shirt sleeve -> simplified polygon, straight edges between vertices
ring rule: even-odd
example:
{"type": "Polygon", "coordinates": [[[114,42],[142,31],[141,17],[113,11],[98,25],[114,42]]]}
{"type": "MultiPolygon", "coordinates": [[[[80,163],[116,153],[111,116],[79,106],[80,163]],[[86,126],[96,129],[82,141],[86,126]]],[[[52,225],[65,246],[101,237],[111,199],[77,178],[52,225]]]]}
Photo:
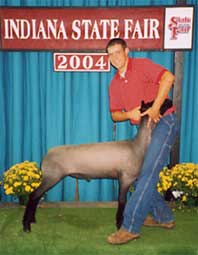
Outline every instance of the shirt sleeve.
{"type": "Polygon", "coordinates": [[[142,69],[144,70],[144,74],[147,79],[154,85],[158,84],[161,78],[161,77],[165,71],[167,71],[168,70],[164,67],[160,65],[155,63],[149,59],[144,59],[142,69]]]}

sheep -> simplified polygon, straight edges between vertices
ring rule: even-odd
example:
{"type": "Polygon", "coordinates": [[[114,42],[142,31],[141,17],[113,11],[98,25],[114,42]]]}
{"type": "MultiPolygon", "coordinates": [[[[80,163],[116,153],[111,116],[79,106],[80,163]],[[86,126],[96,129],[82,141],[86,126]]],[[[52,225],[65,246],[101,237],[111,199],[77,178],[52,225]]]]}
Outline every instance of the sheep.
{"type": "MultiPolygon", "coordinates": [[[[118,179],[119,183],[118,206],[116,214],[116,224],[117,228],[120,228],[123,220],[123,213],[126,202],[126,195],[130,186],[135,180],[138,177],[147,147],[150,141],[153,127],[148,128],[147,126],[148,116],[144,116],[141,120],[140,126],[136,135],[133,139],[129,140],[105,142],[88,144],[74,145],[66,145],[60,146],[50,149],[41,162],[42,176],[42,184],[29,196],[29,200],[24,213],[23,220],[23,229],[26,233],[31,231],[31,223],[36,222],[35,217],[36,209],[39,201],[43,194],[64,178],[64,177],[69,176],[77,178],[81,178],[89,180],[94,179],[105,178],[118,179]]],[[[141,112],[146,105],[142,103],[141,112]]]]}

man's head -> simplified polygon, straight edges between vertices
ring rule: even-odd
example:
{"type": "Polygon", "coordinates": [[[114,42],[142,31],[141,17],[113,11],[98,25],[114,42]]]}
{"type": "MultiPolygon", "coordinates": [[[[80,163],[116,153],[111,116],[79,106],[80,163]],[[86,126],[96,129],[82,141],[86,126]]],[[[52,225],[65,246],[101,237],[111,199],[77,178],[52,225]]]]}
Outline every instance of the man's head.
{"type": "Polygon", "coordinates": [[[106,51],[108,54],[108,48],[117,44],[121,45],[123,49],[126,49],[127,48],[127,44],[126,44],[125,40],[124,40],[121,38],[114,38],[112,39],[108,42],[108,43],[106,47],[106,51]]]}
{"type": "Polygon", "coordinates": [[[110,61],[113,66],[121,73],[126,71],[128,60],[128,56],[129,50],[126,43],[123,39],[119,38],[114,38],[109,41],[106,47],[106,51],[108,55],[110,61]]]}

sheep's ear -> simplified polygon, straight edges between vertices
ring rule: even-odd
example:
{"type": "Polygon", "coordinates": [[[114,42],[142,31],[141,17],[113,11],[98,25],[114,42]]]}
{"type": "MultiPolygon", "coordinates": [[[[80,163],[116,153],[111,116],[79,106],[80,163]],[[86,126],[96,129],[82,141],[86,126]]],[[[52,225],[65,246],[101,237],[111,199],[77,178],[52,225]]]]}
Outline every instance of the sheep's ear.
{"type": "Polygon", "coordinates": [[[152,101],[145,103],[143,99],[141,102],[141,110],[140,108],[141,113],[142,113],[151,107],[153,103],[153,101],[152,101]]]}
{"type": "Polygon", "coordinates": [[[171,100],[167,98],[167,100],[166,98],[160,109],[160,114],[163,115],[166,111],[167,110],[173,106],[173,104],[172,100],[171,100]]]}
{"type": "Polygon", "coordinates": [[[142,114],[145,110],[146,112],[146,105],[144,101],[144,100],[141,101],[141,106],[140,111],[142,114]]]}

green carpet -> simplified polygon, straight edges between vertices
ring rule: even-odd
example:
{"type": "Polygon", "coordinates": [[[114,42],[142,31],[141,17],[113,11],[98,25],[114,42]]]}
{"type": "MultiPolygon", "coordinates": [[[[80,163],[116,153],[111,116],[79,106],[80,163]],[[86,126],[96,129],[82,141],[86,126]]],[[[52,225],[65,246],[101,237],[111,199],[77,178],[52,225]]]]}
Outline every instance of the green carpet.
{"type": "Polygon", "coordinates": [[[142,227],[141,238],[124,245],[118,246],[110,245],[106,243],[106,237],[115,230],[114,224],[115,208],[39,208],[37,212],[37,224],[32,225],[32,233],[23,233],[21,222],[24,208],[20,207],[15,208],[0,208],[0,254],[5,255],[56,255],[68,255],[72,254],[77,255],[123,255],[121,254],[131,255],[198,255],[198,210],[175,211],[175,216],[177,225],[174,230],[169,230],[154,228],[142,227]]]}

